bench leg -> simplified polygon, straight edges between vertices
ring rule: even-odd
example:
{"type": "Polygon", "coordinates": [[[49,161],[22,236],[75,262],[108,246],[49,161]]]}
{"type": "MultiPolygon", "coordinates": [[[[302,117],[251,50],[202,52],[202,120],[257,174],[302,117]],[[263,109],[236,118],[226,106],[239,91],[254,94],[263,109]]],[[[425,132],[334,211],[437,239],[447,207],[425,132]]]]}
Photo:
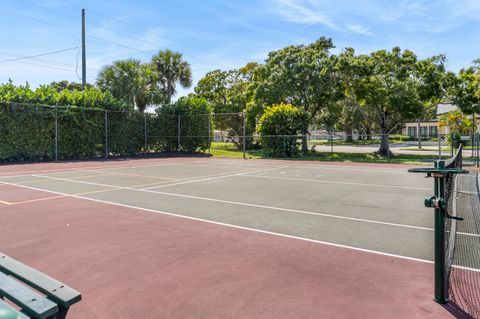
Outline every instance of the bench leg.
{"type": "Polygon", "coordinates": [[[52,316],[48,318],[50,319],[65,319],[68,311],[68,308],[59,308],[59,311],[55,314],[52,316]]]}

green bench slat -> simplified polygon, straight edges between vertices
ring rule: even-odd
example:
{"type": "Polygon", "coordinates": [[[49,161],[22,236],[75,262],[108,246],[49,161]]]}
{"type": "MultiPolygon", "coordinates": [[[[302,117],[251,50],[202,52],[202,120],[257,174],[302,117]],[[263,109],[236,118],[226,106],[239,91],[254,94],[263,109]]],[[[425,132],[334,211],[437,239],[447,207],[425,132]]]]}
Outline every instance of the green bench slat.
{"type": "Polygon", "coordinates": [[[29,319],[29,317],[22,313],[5,302],[1,299],[0,300],[0,319],[29,319]]]}
{"type": "Polygon", "coordinates": [[[56,304],[37,293],[6,274],[0,272],[0,295],[6,297],[21,308],[23,312],[35,318],[44,319],[58,312],[58,308],[56,304]]]}
{"type": "Polygon", "coordinates": [[[68,308],[73,304],[81,300],[81,294],[77,291],[52,278],[47,275],[24,264],[10,257],[0,253],[0,271],[8,274],[16,278],[43,293],[50,299],[64,308],[68,308]]]}

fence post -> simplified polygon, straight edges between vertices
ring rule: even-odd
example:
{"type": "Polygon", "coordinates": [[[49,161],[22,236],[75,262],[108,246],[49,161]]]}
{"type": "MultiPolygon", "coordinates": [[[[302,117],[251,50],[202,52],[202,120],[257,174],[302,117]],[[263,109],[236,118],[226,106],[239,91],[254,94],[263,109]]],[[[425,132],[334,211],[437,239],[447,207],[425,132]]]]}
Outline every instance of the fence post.
{"type": "Polygon", "coordinates": [[[440,133],[437,133],[438,141],[439,158],[440,160],[442,156],[441,142],[441,138],[442,138],[440,133]]]}
{"type": "Polygon", "coordinates": [[[209,113],[208,118],[208,154],[211,155],[211,141],[212,143],[211,138],[211,113],[209,113]]]}
{"type": "MultiPolygon", "coordinates": [[[[390,146],[391,146],[390,142],[389,135],[387,135],[388,145],[389,145],[387,155],[387,163],[390,163],[390,146]]],[[[421,149],[421,146],[420,147],[421,149]]]]}
{"type": "Polygon", "coordinates": [[[108,159],[108,110],[105,110],[104,118],[105,134],[105,159],[108,159]]]}
{"type": "Polygon", "coordinates": [[[331,151],[330,153],[331,161],[333,161],[334,150],[333,141],[333,133],[330,133],[330,137],[331,151]]]}
{"type": "Polygon", "coordinates": [[[180,152],[181,136],[181,127],[180,129],[181,121],[181,115],[178,115],[177,122],[177,154],[181,153],[180,152]]]}
{"type": "Polygon", "coordinates": [[[454,140],[454,136],[453,132],[450,133],[451,143],[450,141],[451,145],[451,157],[453,157],[454,153],[454,145],[455,141],[454,140]]]}
{"type": "Polygon", "coordinates": [[[480,133],[477,133],[477,167],[479,167],[480,165],[480,133]]]}
{"type": "Polygon", "coordinates": [[[144,112],[144,136],[145,149],[144,151],[146,157],[147,155],[149,150],[148,149],[147,131],[147,116],[144,112]]]}
{"type": "Polygon", "coordinates": [[[246,113],[244,112],[242,112],[243,118],[243,158],[246,159],[246,113]]]}
{"type": "Polygon", "coordinates": [[[283,150],[284,158],[286,158],[286,137],[284,134],[283,139],[283,150]]]}
{"type": "Polygon", "coordinates": [[[55,105],[55,161],[58,161],[58,107],[59,106],[55,105]]]}

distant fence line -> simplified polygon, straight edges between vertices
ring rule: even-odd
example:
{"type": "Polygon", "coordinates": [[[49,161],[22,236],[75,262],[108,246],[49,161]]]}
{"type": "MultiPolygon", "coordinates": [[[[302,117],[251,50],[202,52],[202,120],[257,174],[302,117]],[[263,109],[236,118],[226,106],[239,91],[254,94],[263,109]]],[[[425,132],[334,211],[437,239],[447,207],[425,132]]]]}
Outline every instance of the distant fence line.
{"type": "MultiPolygon", "coordinates": [[[[68,160],[163,154],[186,154],[197,153],[210,154],[212,145],[219,151],[232,151],[241,152],[245,158],[247,152],[273,158],[302,157],[301,144],[304,139],[308,139],[308,150],[324,154],[332,158],[345,156],[341,153],[373,153],[380,143],[381,134],[373,133],[369,135],[358,133],[350,134],[323,133],[315,130],[307,136],[296,135],[261,136],[257,134],[245,134],[245,115],[239,113],[183,114],[141,113],[137,111],[123,111],[87,108],[15,103],[0,103],[0,163],[11,162],[68,160]]],[[[432,153],[432,159],[436,156],[441,157],[451,152],[451,148],[448,144],[448,136],[438,135],[437,137],[421,138],[423,142],[429,143],[425,149],[435,147],[437,151],[432,153]]],[[[390,142],[413,144],[418,138],[391,134],[390,142]]],[[[469,143],[478,147],[478,138],[469,143]]]]}
{"type": "MultiPolygon", "coordinates": [[[[240,113],[208,114],[157,114],[88,108],[41,105],[16,103],[0,103],[0,162],[39,161],[97,158],[106,158],[120,156],[132,156],[140,154],[195,152],[204,152],[208,150],[216,129],[242,131],[244,124],[244,116],[240,113]]],[[[235,134],[239,132],[231,132],[224,135],[235,134]]]]}

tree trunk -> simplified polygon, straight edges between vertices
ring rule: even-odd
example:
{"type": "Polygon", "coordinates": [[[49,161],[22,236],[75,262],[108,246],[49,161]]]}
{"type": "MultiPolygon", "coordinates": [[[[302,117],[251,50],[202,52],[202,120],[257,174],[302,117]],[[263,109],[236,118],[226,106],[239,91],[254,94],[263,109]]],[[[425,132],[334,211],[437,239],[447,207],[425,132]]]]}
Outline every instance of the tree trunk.
{"type": "Polygon", "coordinates": [[[353,142],[353,134],[352,130],[353,131],[351,127],[346,127],[345,132],[346,138],[346,142],[349,143],[353,142]]]}
{"type": "Polygon", "coordinates": [[[389,133],[387,129],[382,129],[381,142],[380,147],[377,153],[382,156],[387,156],[389,157],[393,155],[394,154],[390,152],[389,145],[389,133]]]}

